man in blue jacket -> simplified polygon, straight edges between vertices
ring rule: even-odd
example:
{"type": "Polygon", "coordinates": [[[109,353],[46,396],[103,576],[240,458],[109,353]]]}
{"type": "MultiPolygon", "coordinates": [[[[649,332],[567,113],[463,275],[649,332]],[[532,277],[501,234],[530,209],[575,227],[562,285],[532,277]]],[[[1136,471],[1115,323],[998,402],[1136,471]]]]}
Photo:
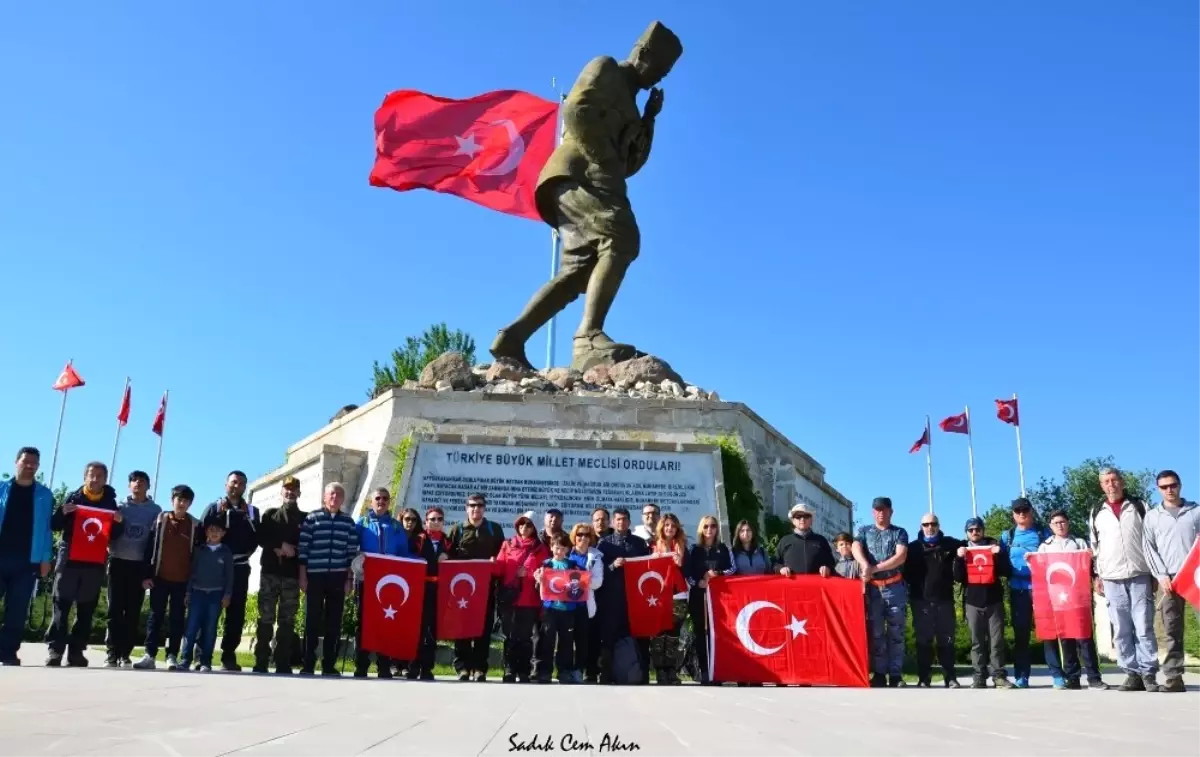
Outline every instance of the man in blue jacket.
{"type": "MultiPolygon", "coordinates": [[[[409,537],[402,524],[390,514],[390,493],[385,487],[373,491],[370,509],[361,517],[357,525],[360,552],[368,554],[378,554],[402,557],[410,557],[409,537]]],[[[355,678],[365,678],[368,673],[371,653],[361,648],[361,633],[362,627],[360,621],[355,654],[355,678]]],[[[376,653],[377,676],[382,679],[393,678],[391,659],[376,653]]],[[[361,619],[362,597],[362,580],[360,572],[356,580],[356,601],[358,614],[361,619]]]]}
{"type": "Polygon", "coordinates": [[[17,655],[27,618],[31,596],[39,576],[44,578],[49,574],[52,545],[50,522],[54,506],[52,490],[34,480],[40,461],[40,453],[35,447],[24,447],[19,450],[16,460],[14,478],[0,482],[0,598],[4,603],[4,614],[0,634],[0,665],[9,666],[21,665],[17,655]]]}
{"type": "Polygon", "coordinates": [[[1052,535],[1046,527],[1037,521],[1031,502],[1025,496],[1012,500],[1011,508],[1014,526],[1002,534],[1000,542],[1002,550],[1007,553],[1011,566],[1009,582],[1011,621],[1014,634],[1013,661],[1016,688],[1028,688],[1031,664],[1029,643],[1033,622],[1032,577],[1030,567],[1026,560],[1026,553],[1036,553],[1041,543],[1052,535]]]}

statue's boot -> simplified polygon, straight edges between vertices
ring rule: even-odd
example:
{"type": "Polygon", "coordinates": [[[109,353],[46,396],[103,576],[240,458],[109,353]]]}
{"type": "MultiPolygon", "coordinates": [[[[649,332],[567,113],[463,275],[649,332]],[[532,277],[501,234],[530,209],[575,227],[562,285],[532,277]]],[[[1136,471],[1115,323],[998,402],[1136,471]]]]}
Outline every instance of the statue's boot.
{"type": "Polygon", "coordinates": [[[642,355],[633,345],[616,342],[603,332],[603,326],[629,264],[630,259],[610,254],[601,255],[589,278],[583,318],[574,338],[572,368],[584,372],[596,365],[619,362],[642,355]]]}
{"type": "Polygon", "coordinates": [[[582,288],[578,273],[568,272],[544,284],[534,295],[515,321],[499,331],[489,350],[494,358],[509,358],[521,364],[531,371],[536,370],[526,357],[524,347],[530,336],[545,324],[568,304],[578,298],[582,288]]]}

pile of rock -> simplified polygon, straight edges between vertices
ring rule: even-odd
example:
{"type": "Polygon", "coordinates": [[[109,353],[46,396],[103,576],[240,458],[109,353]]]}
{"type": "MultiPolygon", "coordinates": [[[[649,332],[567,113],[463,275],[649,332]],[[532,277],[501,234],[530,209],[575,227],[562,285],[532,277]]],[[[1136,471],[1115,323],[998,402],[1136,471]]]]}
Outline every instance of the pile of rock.
{"type": "Polygon", "coordinates": [[[719,401],[718,395],[688,384],[664,361],[650,355],[610,365],[597,366],[582,374],[570,368],[558,367],[545,371],[532,371],[510,359],[502,358],[491,364],[469,365],[461,353],[449,352],[440,356],[425,367],[418,381],[407,380],[401,388],[439,391],[470,391],[495,394],[572,394],[582,396],[600,396],[650,398],[673,398],[704,401],[719,401]]]}

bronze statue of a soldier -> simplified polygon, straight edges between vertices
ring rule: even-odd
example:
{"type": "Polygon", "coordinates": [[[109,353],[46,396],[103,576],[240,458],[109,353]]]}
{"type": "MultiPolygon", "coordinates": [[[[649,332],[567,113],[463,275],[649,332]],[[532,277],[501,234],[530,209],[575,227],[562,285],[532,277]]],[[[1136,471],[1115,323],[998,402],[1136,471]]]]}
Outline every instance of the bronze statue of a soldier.
{"type": "Polygon", "coordinates": [[[559,232],[563,260],[558,275],[539,289],[513,323],[500,330],[489,351],[495,358],[508,357],[532,368],[523,351],[529,337],[581,294],[586,295],[582,319],[574,338],[572,367],[583,372],[597,364],[627,360],[639,354],[633,346],[612,341],[602,328],[627,269],[639,253],[640,233],[627,196],[626,179],[639,171],[649,157],[656,118],[663,105],[663,92],[655,86],[667,75],[682,53],[681,41],[667,27],[656,21],[642,34],[628,60],[619,62],[608,56],[596,57],[585,66],[563,103],[564,137],[540,173],[535,198],[540,216],[559,232]],[[643,112],[639,113],[636,97],[644,89],[651,90],[643,112]]]}

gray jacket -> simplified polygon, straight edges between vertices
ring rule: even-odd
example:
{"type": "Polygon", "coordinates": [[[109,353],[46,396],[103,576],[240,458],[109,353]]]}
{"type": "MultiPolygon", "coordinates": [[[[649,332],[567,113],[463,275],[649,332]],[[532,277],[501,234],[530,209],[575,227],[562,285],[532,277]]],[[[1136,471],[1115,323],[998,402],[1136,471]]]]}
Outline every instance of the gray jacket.
{"type": "Polygon", "coordinates": [[[1173,513],[1162,504],[1146,513],[1143,529],[1144,551],[1152,573],[1157,578],[1173,578],[1180,570],[1200,531],[1200,507],[1194,502],[1186,501],[1173,513]]]}
{"type": "Polygon", "coordinates": [[[188,590],[209,592],[222,591],[222,596],[231,596],[233,587],[234,561],[233,553],[227,545],[221,544],[214,549],[206,543],[196,547],[192,555],[192,575],[188,590]]]}
{"type": "Polygon", "coordinates": [[[114,534],[109,548],[111,557],[115,559],[144,562],[147,546],[152,537],[156,519],[163,509],[151,499],[147,498],[143,503],[137,504],[130,497],[117,508],[123,518],[120,524],[114,524],[114,534]]]}

